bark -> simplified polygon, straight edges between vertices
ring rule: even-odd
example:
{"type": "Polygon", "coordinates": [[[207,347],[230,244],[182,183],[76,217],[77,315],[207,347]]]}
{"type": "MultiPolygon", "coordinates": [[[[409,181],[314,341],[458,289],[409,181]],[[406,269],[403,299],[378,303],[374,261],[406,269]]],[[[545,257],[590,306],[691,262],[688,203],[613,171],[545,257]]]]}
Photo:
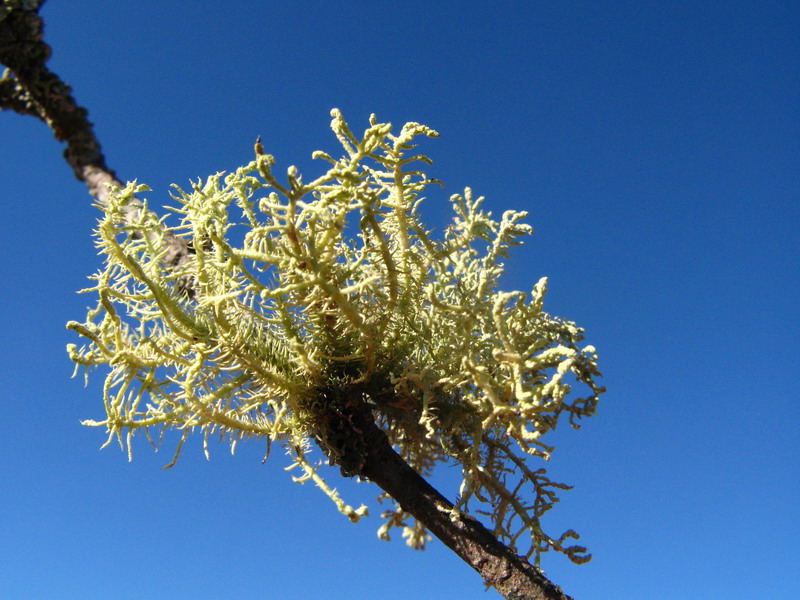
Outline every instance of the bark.
{"type": "MultiPolygon", "coordinates": [[[[570,600],[559,587],[551,582],[537,569],[504,545],[478,521],[452,510],[454,505],[438,492],[394,450],[385,434],[376,424],[362,389],[346,387],[333,391],[317,415],[320,425],[315,433],[322,447],[347,476],[359,476],[374,482],[397,501],[405,511],[413,515],[434,535],[479,573],[483,579],[509,600],[570,600]]],[[[0,21],[0,62],[10,68],[0,81],[0,108],[35,116],[46,123],[59,141],[66,142],[65,158],[79,180],[85,183],[91,195],[103,204],[108,197],[110,186],[124,187],[107,165],[86,110],[76,103],[71,88],[45,66],[52,50],[43,42],[43,23],[37,12],[17,8],[0,21]]],[[[166,232],[164,261],[167,268],[178,269],[190,258],[191,251],[183,239],[166,232]]],[[[140,202],[134,200],[126,217],[133,225],[140,219],[143,208],[140,202]]],[[[182,287],[192,297],[192,281],[184,281],[182,287]]]]}
{"type": "Polygon", "coordinates": [[[344,387],[340,389],[322,391],[323,400],[316,404],[319,414],[312,415],[318,426],[314,433],[332,464],[339,465],[344,476],[358,476],[373,482],[395,499],[405,511],[413,515],[434,535],[481,575],[485,582],[510,600],[572,600],[559,587],[547,579],[543,573],[498,540],[493,533],[476,520],[453,509],[453,504],[434,488],[393,449],[386,435],[376,424],[371,407],[365,400],[365,391],[359,386],[344,387]]]}
{"type": "MultiPolygon", "coordinates": [[[[86,109],[77,104],[70,87],[46,66],[52,50],[43,40],[43,21],[36,11],[15,9],[0,21],[0,62],[8,67],[0,83],[0,109],[9,109],[22,114],[36,116],[50,127],[57,139],[68,144],[63,155],[78,179],[86,184],[90,194],[103,204],[109,196],[110,186],[125,187],[107,165],[86,109]]],[[[190,259],[190,250],[186,241],[165,230],[162,237],[164,246],[162,261],[168,268],[178,269],[190,259]]],[[[125,217],[129,224],[140,222],[143,204],[134,198],[127,208],[125,217]]],[[[191,280],[179,280],[179,286],[191,296],[192,292],[191,280]]]]}

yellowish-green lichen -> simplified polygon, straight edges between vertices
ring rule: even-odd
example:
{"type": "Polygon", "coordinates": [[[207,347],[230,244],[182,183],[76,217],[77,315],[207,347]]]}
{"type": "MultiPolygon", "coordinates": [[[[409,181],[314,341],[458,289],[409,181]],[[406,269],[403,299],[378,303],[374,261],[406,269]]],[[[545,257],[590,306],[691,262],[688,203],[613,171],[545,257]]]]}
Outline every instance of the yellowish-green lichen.
{"type": "MultiPolygon", "coordinates": [[[[456,510],[487,515],[496,534],[527,557],[555,548],[577,562],[586,562],[585,548],[565,545],[575,532],[553,538],[542,530],[540,519],[567,486],[551,481],[536,462],[549,459],[552,449],[541,440],[566,412],[571,423],[594,413],[600,392],[595,348],[581,345],[583,330],[542,310],[547,279],[536,281],[530,293],[498,291],[507,251],[532,231],[521,212],[506,211],[497,222],[470,190],[450,198],[455,217],[441,239],[435,240],[419,219],[419,207],[425,189],[434,182],[419,168],[430,160],[413,152],[416,136],[437,137],[433,129],[410,122],[397,134],[373,116],[363,136],[357,138],[335,109],[331,125],[345,152],[340,159],[318,151],[313,156],[329,164],[322,174],[306,184],[294,166],[282,184],[273,172],[274,159],[257,147],[256,160],[228,175],[217,174],[173,194],[180,223],[169,230],[189,240],[195,253],[181,271],[168,270],[161,261],[163,222],[144,210],[138,223],[125,223],[124,206],[148,188],[133,183],[112,192],[96,231],[97,245],[106,262],[88,290],[99,298],[85,322],[67,325],[88,340],[85,346],[70,345],[67,351],[78,367],[108,367],[104,391],[105,419],[85,423],[103,428],[131,453],[131,436],[141,431],[152,441],[171,428],[182,433],[174,458],[191,432],[228,437],[233,447],[243,439],[258,438],[283,445],[302,474],[296,480],[313,480],[354,522],[366,514],[366,507],[352,509],[322,480],[312,443],[320,391],[354,379],[361,382],[379,425],[405,460],[424,475],[441,462],[459,462],[464,475],[456,510]],[[179,282],[192,280],[192,295],[188,298],[179,282]],[[583,397],[573,395],[575,384],[587,388],[583,397]]],[[[387,540],[392,527],[400,527],[409,545],[423,548],[427,535],[398,505],[384,512],[379,536],[387,540]]]]}

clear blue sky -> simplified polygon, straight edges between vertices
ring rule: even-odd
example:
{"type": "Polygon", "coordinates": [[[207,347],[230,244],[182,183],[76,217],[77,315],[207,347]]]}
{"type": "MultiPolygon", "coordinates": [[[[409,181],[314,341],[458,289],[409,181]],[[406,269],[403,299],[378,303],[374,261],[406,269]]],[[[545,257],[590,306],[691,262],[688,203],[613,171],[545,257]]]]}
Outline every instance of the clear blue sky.
{"type": "MultiPolygon", "coordinates": [[[[551,474],[576,486],[545,522],[553,531],[574,527],[595,556],[589,565],[577,567],[559,555],[545,557],[546,572],[578,600],[799,598],[797,543],[800,531],[798,324],[800,192],[800,6],[795,2],[490,2],[190,2],[50,0],[44,8],[52,63],[90,112],[110,164],[123,180],[136,178],[158,191],[150,200],[168,204],[167,187],[250,161],[257,134],[282,165],[297,163],[309,173],[311,151],[338,147],[328,127],[330,108],[339,107],[357,131],[363,130],[371,112],[398,125],[410,120],[427,123],[443,135],[424,146],[446,188],[423,209],[430,226],[446,225],[445,198],[469,185],[495,210],[526,209],[537,234],[512,256],[504,287],[527,290],[542,274],[551,277],[546,309],[579,322],[599,350],[609,394],[581,431],[559,431],[551,474]]],[[[63,324],[83,317],[88,299],[74,294],[99,264],[89,236],[97,215],[83,185],[73,178],[49,129],[33,119],[3,112],[0,117],[0,196],[2,200],[2,418],[0,422],[0,598],[32,600],[278,598],[487,599],[477,575],[437,542],[425,554],[376,540],[377,515],[355,526],[345,520],[316,488],[292,484],[279,454],[261,465],[262,445],[240,446],[234,458],[223,445],[213,446],[210,463],[194,438],[174,470],[162,471],[174,448],[168,441],[158,454],[140,439],[132,464],[115,446],[99,452],[104,434],[78,425],[80,419],[102,417],[99,373],[86,388],[73,379],[64,346],[76,340],[63,324]]],[[[349,502],[373,501],[375,489],[341,483],[349,502]]],[[[453,472],[436,479],[448,492],[453,472]]]]}

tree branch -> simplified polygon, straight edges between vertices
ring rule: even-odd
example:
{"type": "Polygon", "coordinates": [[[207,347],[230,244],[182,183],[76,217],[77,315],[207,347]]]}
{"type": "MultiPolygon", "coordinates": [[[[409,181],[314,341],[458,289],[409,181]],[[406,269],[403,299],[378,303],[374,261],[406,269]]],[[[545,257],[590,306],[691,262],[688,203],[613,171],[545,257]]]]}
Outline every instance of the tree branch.
{"type": "MultiPolygon", "coordinates": [[[[50,127],[57,140],[67,143],[64,156],[77,178],[85,183],[91,195],[104,204],[110,192],[110,186],[124,188],[113,170],[108,167],[85,108],[80,106],[73,97],[71,88],[46,66],[52,50],[43,40],[43,21],[35,10],[12,9],[0,22],[0,62],[9,68],[0,80],[0,108],[13,110],[21,114],[36,116],[50,127]]],[[[164,250],[162,261],[168,268],[179,269],[190,259],[190,250],[186,241],[165,230],[163,234],[164,250]]],[[[127,208],[126,219],[131,225],[140,222],[143,204],[135,197],[127,208]]],[[[192,296],[191,281],[180,281],[180,286],[192,296]]]]}
{"type": "Polygon", "coordinates": [[[374,482],[397,501],[405,511],[413,515],[434,535],[479,573],[486,583],[494,587],[508,600],[572,600],[558,586],[548,580],[542,572],[503,544],[485,527],[478,521],[453,509],[454,505],[434,488],[393,449],[385,433],[377,426],[370,406],[366,401],[363,389],[358,386],[345,386],[344,391],[328,390],[323,393],[327,400],[317,405],[326,414],[314,415],[315,422],[324,424],[315,431],[320,445],[333,463],[340,466],[344,476],[359,476],[374,482]]]}

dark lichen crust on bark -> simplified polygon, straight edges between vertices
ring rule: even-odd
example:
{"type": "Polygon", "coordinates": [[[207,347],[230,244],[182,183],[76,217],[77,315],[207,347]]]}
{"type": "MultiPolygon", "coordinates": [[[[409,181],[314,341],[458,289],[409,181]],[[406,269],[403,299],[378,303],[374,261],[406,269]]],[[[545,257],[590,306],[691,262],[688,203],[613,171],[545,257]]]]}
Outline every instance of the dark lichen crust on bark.
{"type": "MultiPolygon", "coordinates": [[[[46,64],[51,54],[51,49],[44,41],[44,22],[36,11],[18,8],[10,11],[0,22],[0,62],[8,67],[0,82],[0,109],[8,109],[23,114],[35,116],[49,126],[57,140],[67,144],[64,156],[77,178],[86,184],[89,192],[101,204],[106,202],[111,187],[124,188],[114,171],[109,168],[85,108],[79,105],[72,94],[72,89],[56,74],[49,70],[46,64]]],[[[179,269],[188,261],[190,250],[185,240],[165,230],[159,242],[164,248],[162,261],[168,268],[179,269]]],[[[128,211],[128,221],[133,225],[140,221],[143,205],[134,197],[128,211]]],[[[190,297],[192,293],[191,280],[179,281],[179,285],[190,297]]]]}
{"type": "MultiPolygon", "coordinates": [[[[44,42],[43,21],[35,11],[13,10],[0,24],[0,61],[10,69],[4,74],[2,103],[4,108],[11,108],[23,113],[35,115],[49,126],[58,140],[67,143],[65,157],[80,181],[102,184],[100,173],[106,174],[106,183],[116,179],[114,173],[107,166],[86,109],[78,105],[72,94],[71,88],[46,66],[51,53],[50,47],[44,42]]],[[[96,198],[102,192],[98,189],[89,189],[96,198]]]]}

